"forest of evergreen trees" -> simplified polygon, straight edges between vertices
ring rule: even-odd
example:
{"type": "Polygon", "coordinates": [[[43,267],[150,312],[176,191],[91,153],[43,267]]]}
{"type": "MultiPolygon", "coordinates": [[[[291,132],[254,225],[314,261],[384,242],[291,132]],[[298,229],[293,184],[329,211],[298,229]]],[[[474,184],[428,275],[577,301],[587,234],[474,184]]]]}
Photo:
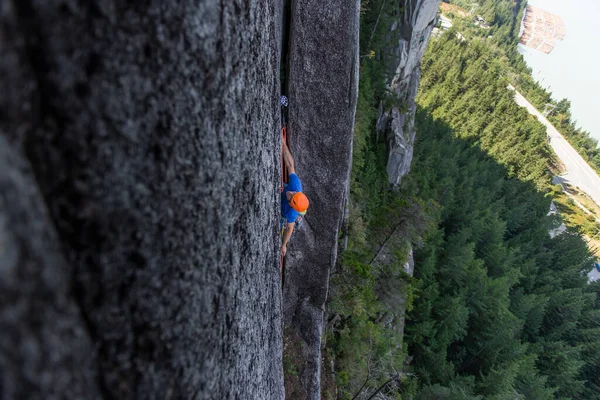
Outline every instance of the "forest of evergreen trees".
{"type": "MultiPolygon", "coordinates": [[[[591,137],[590,133],[577,126],[576,122],[571,113],[571,105],[568,99],[554,99],[551,92],[532,79],[531,69],[527,66],[523,57],[517,50],[519,27],[526,3],[525,1],[496,0],[480,0],[474,11],[485,18],[492,25],[490,30],[482,29],[475,25],[472,17],[464,18],[457,15],[452,15],[454,24],[462,34],[472,38],[488,39],[492,43],[500,48],[505,55],[511,68],[511,83],[518,88],[527,99],[540,110],[544,110],[547,105],[551,105],[547,118],[588,162],[600,174],[600,148],[597,140],[591,137]]],[[[444,0],[470,11],[474,4],[469,0],[444,0]]]]}
{"type": "Polygon", "coordinates": [[[554,399],[600,399],[600,335],[599,284],[588,285],[585,274],[591,267],[592,260],[584,242],[579,236],[567,233],[551,239],[547,233],[551,220],[547,217],[549,177],[546,172],[550,157],[543,128],[513,102],[501,66],[488,46],[475,42],[460,42],[450,32],[431,44],[424,60],[420,104],[423,108],[418,117],[419,133],[412,175],[406,190],[418,192],[420,198],[438,200],[442,210],[438,227],[416,254],[416,276],[421,290],[408,324],[406,338],[416,371],[424,386],[418,395],[420,399],[448,398],[479,399],[509,398],[554,399]]]}
{"type": "MultiPolygon", "coordinates": [[[[516,105],[507,86],[515,69],[506,49],[515,41],[514,22],[524,5],[510,0],[484,0],[479,2],[494,33],[494,44],[475,35],[463,43],[452,29],[431,43],[423,61],[414,158],[410,175],[405,177],[399,192],[387,190],[385,175],[385,143],[376,141],[375,124],[377,100],[385,96],[383,59],[365,59],[362,63],[354,148],[351,195],[351,224],[349,245],[337,273],[332,278],[332,298],[329,305],[328,354],[335,360],[339,398],[352,398],[358,393],[372,393],[400,370],[406,374],[396,383],[396,397],[404,399],[600,399],[600,283],[588,284],[586,274],[594,262],[585,243],[576,233],[566,233],[551,239],[547,231],[558,222],[547,215],[552,195],[549,168],[554,162],[543,126],[516,105]],[[405,296],[408,316],[403,344],[381,321],[386,309],[384,298],[389,298],[390,281],[383,292],[380,280],[388,276],[388,271],[375,270],[370,260],[397,221],[409,223],[397,252],[405,252],[407,241],[415,247],[415,278],[392,283],[405,296]]],[[[382,1],[371,1],[364,10],[361,33],[374,32],[372,43],[361,42],[361,55],[377,46],[379,29],[372,29],[382,1]]]]}

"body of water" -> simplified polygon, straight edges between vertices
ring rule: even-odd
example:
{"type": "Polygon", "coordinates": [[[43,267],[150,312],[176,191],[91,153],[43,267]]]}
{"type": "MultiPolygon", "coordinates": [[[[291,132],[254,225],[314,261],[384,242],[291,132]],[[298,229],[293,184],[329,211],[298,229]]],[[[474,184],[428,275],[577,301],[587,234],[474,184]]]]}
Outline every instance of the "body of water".
{"type": "Polygon", "coordinates": [[[533,77],[551,92],[554,99],[559,100],[565,97],[571,101],[572,118],[578,126],[589,132],[592,137],[600,140],[600,112],[598,108],[600,92],[600,54],[598,50],[600,42],[600,0],[572,0],[567,2],[563,0],[531,0],[527,3],[560,16],[564,22],[566,30],[566,35],[563,41],[557,41],[554,50],[548,55],[521,45],[518,46],[528,65],[532,70],[533,77]]]}

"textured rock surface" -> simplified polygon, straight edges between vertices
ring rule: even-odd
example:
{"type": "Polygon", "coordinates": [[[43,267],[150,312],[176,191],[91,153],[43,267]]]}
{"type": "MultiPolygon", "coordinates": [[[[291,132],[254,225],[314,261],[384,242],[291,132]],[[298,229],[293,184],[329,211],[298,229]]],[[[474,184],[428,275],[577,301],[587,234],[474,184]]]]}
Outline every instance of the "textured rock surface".
{"type": "Polygon", "coordinates": [[[0,399],[25,399],[25,393],[31,397],[48,399],[69,398],[80,398],[93,399],[100,398],[100,391],[97,385],[93,343],[86,328],[86,324],[72,298],[68,264],[62,255],[58,239],[51,227],[50,219],[27,162],[8,143],[0,134],[0,332],[0,399]]]}
{"type": "Polygon", "coordinates": [[[16,284],[11,291],[2,291],[0,299],[2,342],[0,358],[0,381],[12,380],[0,384],[0,398],[36,398],[36,391],[50,386],[59,392],[55,398],[93,398],[99,389],[103,398],[133,399],[200,398],[283,398],[280,284],[278,269],[278,183],[280,167],[278,139],[278,17],[274,1],[165,1],[125,2],[113,1],[3,0],[1,4],[0,57],[0,131],[15,153],[1,152],[2,179],[1,230],[13,254],[4,250],[0,277],[16,284]],[[29,162],[54,224],[50,228],[24,162],[29,162]],[[53,231],[57,232],[64,258],[60,256],[53,231]],[[87,395],[78,396],[84,384],[87,395]]]}
{"type": "MultiPolygon", "coordinates": [[[[382,311],[379,317],[379,321],[390,328],[395,330],[402,335],[404,331],[406,310],[405,308],[407,283],[403,273],[413,276],[414,270],[414,259],[412,247],[408,250],[406,262],[405,260],[402,265],[402,271],[392,267],[398,265],[398,249],[403,240],[399,235],[395,235],[386,243],[379,256],[374,262],[376,269],[374,269],[377,283],[376,291],[378,298],[382,305],[382,311]]],[[[401,344],[400,342],[397,347],[400,348],[401,344]]]]}
{"type": "Polygon", "coordinates": [[[297,367],[303,387],[303,393],[295,393],[294,398],[320,399],[319,383],[320,375],[320,351],[324,304],[327,296],[329,271],[336,259],[339,227],[342,222],[349,178],[354,117],[357,96],[358,60],[359,1],[292,1],[289,61],[289,140],[296,163],[296,169],[311,203],[303,227],[296,233],[289,247],[286,262],[286,286],[284,290],[284,314],[286,327],[300,338],[303,358],[297,367]]]}
{"type": "Polygon", "coordinates": [[[434,25],[436,14],[440,0],[403,0],[401,4],[404,11],[400,21],[395,21],[390,28],[390,41],[397,41],[390,43],[391,51],[394,56],[388,66],[391,77],[388,87],[403,106],[399,108],[395,107],[385,110],[381,107],[378,118],[377,129],[385,133],[388,143],[388,159],[387,170],[389,183],[394,186],[399,185],[402,177],[409,172],[412,160],[414,137],[415,139],[414,118],[416,110],[415,99],[420,79],[420,61],[426,49],[434,25]]]}

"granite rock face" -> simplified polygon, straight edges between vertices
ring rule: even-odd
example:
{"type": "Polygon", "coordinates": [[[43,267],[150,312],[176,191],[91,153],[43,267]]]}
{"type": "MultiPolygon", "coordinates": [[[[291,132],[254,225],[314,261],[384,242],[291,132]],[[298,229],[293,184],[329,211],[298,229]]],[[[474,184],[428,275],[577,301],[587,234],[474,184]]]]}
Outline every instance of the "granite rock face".
{"type": "MultiPolygon", "coordinates": [[[[412,246],[410,247],[406,256],[408,258],[402,264],[402,270],[397,270],[389,266],[398,265],[398,252],[394,250],[398,248],[393,246],[402,242],[400,235],[394,235],[386,244],[380,253],[378,258],[374,262],[374,274],[376,278],[377,284],[375,291],[382,306],[382,310],[378,318],[379,322],[402,335],[404,331],[406,311],[406,298],[407,284],[403,273],[413,276],[415,264],[412,246]]],[[[403,344],[398,342],[397,346],[399,350],[403,344]]]]}
{"type": "Polygon", "coordinates": [[[293,394],[296,399],[320,399],[321,334],[323,329],[323,314],[328,288],[330,268],[334,265],[337,256],[338,234],[343,218],[349,182],[353,129],[358,87],[358,59],[359,1],[342,1],[324,2],[317,0],[302,1],[293,1],[291,5],[291,25],[288,69],[290,102],[288,131],[290,148],[295,160],[296,171],[311,202],[303,227],[296,232],[289,246],[286,261],[286,281],[284,291],[284,309],[285,325],[291,336],[300,338],[303,358],[296,366],[304,392],[293,394]]]}
{"type": "Polygon", "coordinates": [[[115,1],[3,0],[0,6],[0,240],[0,280],[12,288],[0,293],[0,398],[111,398],[128,399],[283,398],[278,226],[280,153],[278,143],[279,46],[278,8],[272,1],[165,1],[125,2],[115,1]]]}
{"type": "Polygon", "coordinates": [[[97,380],[97,371],[95,367],[94,346],[87,331],[86,322],[72,298],[69,276],[71,271],[61,252],[61,248],[41,195],[28,164],[6,140],[4,136],[0,134],[0,324],[2,335],[0,342],[0,399],[20,399],[28,396],[47,399],[76,398],[99,399],[101,393],[97,380]]]}
{"type": "Polygon", "coordinates": [[[399,186],[402,177],[409,172],[412,159],[415,134],[414,121],[416,110],[415,98],[420,80],[420,62],[426,49],[436,18],[436,13],[439,6],[440,0],[403,0],[401,4],[404,11],[400,20],[394,21],[390,27],[390,52],[394,55],[388,66],[390,77],[388,87],[402,106],[385,109],[381,106],[378,118],[377,129],[384,133],[388,142],[388,159],[387,170],[389,183],[393,186],[399,186]]]}

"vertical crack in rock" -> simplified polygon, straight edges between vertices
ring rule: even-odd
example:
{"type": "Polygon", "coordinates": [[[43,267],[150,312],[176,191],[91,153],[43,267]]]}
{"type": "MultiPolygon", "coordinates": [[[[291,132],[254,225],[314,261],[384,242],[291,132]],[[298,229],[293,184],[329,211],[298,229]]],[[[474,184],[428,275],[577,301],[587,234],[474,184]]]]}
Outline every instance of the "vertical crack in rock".
{"type": "Polygon", "coordinates": [[[291,13],[291,4],[292,0],[280,0],[278,3],[281,8],[281,19],[280,62],[280,70],[281,92],[282,95],[288,95],[288,82],[289,78],[288,61],[290,35],[290,31],[292,22],[291,13]]]}
{"type": "Polygon", "coordinates": [[[358,87],[358,63],[359,1],[325,3],[315,0],[305,2],[292,1],[289,55],[289,145],[295,160],[296,171],[311,202],[303,227],[296,232],[289,246],[286,261],[286,282],[284,290],[284,314],[287,340],[299,342],[289,346],[303,349],[300,358],[296,362],[303,393],[296,393],[299,398],[320,399],[320,352],[324,305],[327,294],[330,269],[337,256],[338,230],[342,219],[350,173],[353,128],[358,87]]]}

